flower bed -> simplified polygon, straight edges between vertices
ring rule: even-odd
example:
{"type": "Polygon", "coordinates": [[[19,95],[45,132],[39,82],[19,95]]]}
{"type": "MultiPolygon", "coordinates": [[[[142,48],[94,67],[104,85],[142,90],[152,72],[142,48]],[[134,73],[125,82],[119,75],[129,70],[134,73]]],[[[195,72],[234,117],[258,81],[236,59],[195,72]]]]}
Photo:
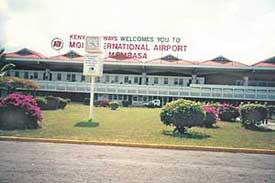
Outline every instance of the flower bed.
{"type": "Polygon", "coordinates": [[[206,114],[206,116],[204,120],[204,126],[210,128],[208,127],[213,127],[214,124],[216,124],[218,115],[218,111],[216,110],[217,109],[211,106],[203,106],[203,109],[206,114]]]}
{"type": "Polygon", "coordinates": [[[32,96],[28,96],[19,94],[11,94],[4,98],[5,99],[0,100],[0,129],[8,130],[23,129],[33,129],[37,128],[41,126],[42,118],[41,112],[39,106],[38,108],[37,103],[32,96]]]}

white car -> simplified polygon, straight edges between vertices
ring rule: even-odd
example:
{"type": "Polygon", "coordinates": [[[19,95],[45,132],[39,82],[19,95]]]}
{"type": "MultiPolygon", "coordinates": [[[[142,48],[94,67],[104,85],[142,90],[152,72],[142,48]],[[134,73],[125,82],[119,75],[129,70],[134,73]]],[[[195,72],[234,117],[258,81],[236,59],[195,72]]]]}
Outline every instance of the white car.
{"type": "Polygon", "coordinates": [[[161,107],[161,103],[159,99],[155,99],[153,100],[148,102],[144,104],[145,106],[150,107],[161,107]]]}

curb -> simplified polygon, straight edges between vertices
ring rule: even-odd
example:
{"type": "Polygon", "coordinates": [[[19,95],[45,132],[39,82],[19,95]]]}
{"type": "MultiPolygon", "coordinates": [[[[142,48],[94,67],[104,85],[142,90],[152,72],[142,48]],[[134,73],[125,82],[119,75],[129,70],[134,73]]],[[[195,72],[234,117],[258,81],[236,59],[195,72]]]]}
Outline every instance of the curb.
{"type": "Polygon", "coordinates": [[[73,140],[59,139],[37,138],[26,137],[4,136],[0,136],[0,141],[12,141],[31,142],[35,142],[54,143],[75,144],[97,145],[108,146],[116,146],[127,147],[148,148],[162,149],[181,150],[201,151],[220,152],[240,153],[261,154],[266,154],[275,155],[275,150],[261,149],[238,148],[219,147],[205,146],[199,146],[177,145],[167,145],[151,144],[131,143],[113,142],[99,141],[95,141],[73,140]]]}

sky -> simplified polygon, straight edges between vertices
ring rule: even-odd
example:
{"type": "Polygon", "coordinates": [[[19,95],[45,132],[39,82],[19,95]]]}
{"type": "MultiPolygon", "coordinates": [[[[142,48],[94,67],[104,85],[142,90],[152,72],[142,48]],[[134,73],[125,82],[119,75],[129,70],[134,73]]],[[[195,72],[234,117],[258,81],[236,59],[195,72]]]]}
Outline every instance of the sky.
{"type": "MultiPolygon", "coordinates": [[[[270,57],[275,56],[275,0],[164,0],[102,0],[98,1],[92,0],[0,0],[0,46],[6,48],[7,52],[11,52],[26,47],[39,52],[47,56],[52,56],[58,53],[51,48],[51,41],[55,36],[67,40],[70,34],[109,36],[149,36],[180,37],[183,43],[188,46],[187,51],[175,55],[183,59],[195,61],[202,61],[211,59],[221,55],[233,60],[248,64],[252,64],[270,57]]],[[[65,52],[70,49],[66,46],[61,52],[65,52]]],[[[160,56],[151,54],[152,59],[160,56]]]]}

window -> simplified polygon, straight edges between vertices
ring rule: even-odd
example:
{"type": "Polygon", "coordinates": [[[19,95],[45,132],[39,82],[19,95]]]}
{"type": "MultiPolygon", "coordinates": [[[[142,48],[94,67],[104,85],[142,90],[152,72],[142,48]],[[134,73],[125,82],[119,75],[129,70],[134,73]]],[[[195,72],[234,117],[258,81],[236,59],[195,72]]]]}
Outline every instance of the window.
{"type": "Polygon", "coordinates": [[[175,78],[174,81],[174,85],[178,85],[178,78],[175,78]]]}
{"type": "Polygon", "coordinates": [[[128,98],[127,95],[124,95],[123,98],[125,100],[129,99],[128,98]]]}
{"type": "Polygon", "coordinates": [[[96,81],[94,82],[99,83],[100,81],[100,77],[96,77],[96,81]]]}
{"type": "Polygon", "coordinates": [[[24,78],[27,79],[29,78],[29,73],[28,72],[24,72],[24,78]]]}
{"type": "Polygon", "coordinates": [[[147,102],[147,97],[145,95],[143,98],[144,103],[145,102],[147,102]]]}
{"type": "Polygon", "coordinates": [[[34,72],[34,79],[38,79],[38,72],[34,72]]]}
{"type": "Polygon", "coordinates": [[[137,97],[133,97],[133,101],[137,101],[137,97]]]}
{"type": "Polygon", "coordinates": [[[134,77],[134,83],[137,84],[138,84],[139,77],[138,79],[138,77],[134,77]]]}
{"type": "Polygon", "coordinates": [[[74,74],[72,74],[72,81],[75,82],[76,80],[76,75],[74,74]]]}
{"type": "Polygon", "coordinates": [[[179,85],[183,85],[183,79],[181,77],[179,80],[179,85]]]}
{"type": "Polygon", "coordinates": [[[158,84],[159,80],[157,77],[154,77],[154,84],[158,84]]]}
{"type": "Polygon", "coordinates": [[[110,95],[112,94],[108,95],[108,99],[111,100],[112,100],[112,95],[110,95]]]}
{"type": "Polygon", "coordinates": [[[67,74],[67,81],[71,81],[71,74],[67,74]]]}
{"type": "Polygon", "coordinates": [[[114,95],[113,99],[116,100],[117,100],[117,95],[114,95]]]}
{"type": "MultiPolygon", "coordinates": [[[[83,75],[81,75],[81,81],[85,81],[85,76],[83,75]]],[[[98,78],[99,78],[99,77],[98,76],[98,78]]]]}
{"type": "Polygon", "coordinates": [[[168,83],[168,78],[164,78],[164,84],[167,85],[168,83]]]}
{"type": "Polygon", "coordinates": [[[123,96],[121,95],[119,95],[118,98],[119,100],[123,100],[123,96]]]}
{"type": "Polygon", "coordinates": [[[10,76],[10,71],[7,71],[6,75],[9,76],[10,76]]]}
{"type": "Polygon", "coordinates": [[[105,82],[110,82],[110,77],[111,76],[107,75],[105,77],[105,82]]]}
{"type": "Polygon", "coordinates": [[[129,78],[130,77],[126,76],[124,78],[124,83],[128,83],[129,82],[129,78]]]}
{"type": "Polygon", "coordinates": [[[118,76],[115,76],[115,83],[118,83],[118,76]]]}
{"type": "Polygon", "coordinates": [[[58,81],[62,80],[62,76],[61,73],[57,73],[57,79],[58,81]]]}
{"type": "Polygon", "coordinates": [[[15,71],[15,77],[19,77],[19,72],[17,71],[15,71]]]}

